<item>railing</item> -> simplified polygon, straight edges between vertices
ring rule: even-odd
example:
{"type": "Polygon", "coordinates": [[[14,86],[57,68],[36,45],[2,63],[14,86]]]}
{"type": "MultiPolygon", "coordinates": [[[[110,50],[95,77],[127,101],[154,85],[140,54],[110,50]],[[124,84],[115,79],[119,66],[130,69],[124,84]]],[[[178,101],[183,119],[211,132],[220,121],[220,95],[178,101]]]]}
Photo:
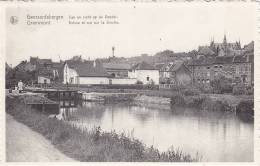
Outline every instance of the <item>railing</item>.
{"type": "Polygon", "coordinates": [[[160,84],[159,87],[159,89],[172,89],[176,88],[176,85],[174,84],[160,84]]]}

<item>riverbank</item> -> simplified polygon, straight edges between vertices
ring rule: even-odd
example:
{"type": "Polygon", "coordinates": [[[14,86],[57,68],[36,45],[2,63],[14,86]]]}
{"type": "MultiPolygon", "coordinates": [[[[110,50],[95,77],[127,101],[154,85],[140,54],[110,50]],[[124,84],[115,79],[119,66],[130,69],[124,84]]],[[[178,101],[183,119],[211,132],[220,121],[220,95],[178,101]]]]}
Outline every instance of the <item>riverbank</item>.
{"type": "Polygon", "coordinates": [[[87,97],[91,100],[100,99],[105,102],[135,102],[136,104],[149,106],[150,107],[158,107],[162,108],[177,107],[188,107],[195,108],[199,110],[213,111],[232,112],[242,114],[241,118],[245,117],[249,121],[253,121],[254,117],[254,95],[243,95],[221,94],[209,94],[201,93],[195,89],[175,90],[158,90],[124,89],[109,89],[81,87],[68,87],[72,90],[79,91],[84,94],[81,99],[85,100],[87,97]]]}
{"type": "Polygon", "coordinates": [[[254,95],[243,95],[221,94],[209,94],[201,93],[194,89],[189,89],[177,91],[171,90],[153,90],[131,89],[111,89],[84,87],[69,87],[70,90],[75,90],[83,92],[88,95],[92,94],[92,95],[104,98],[104,101],[114,102],[129,101],[133,101],[138,104],[150,105],[155,104],[163,105],[165,107],[171,106],[172,107],[176,106],[181,107],[189,107],[196,108],[200,110],[215,111],[226,111],[238,113],[243,113],[247,114],[253,118],[254,114],[254,95]],[[118,98],[117,94],[121,94],[118,98]],[[134,94],[138,95],[135,98],[134,94]],[[130,96],[126,94],[133,94],[130,96]]]}
{"type": "Polygon", "coordinates": [[[6,112],[13,116],[16,120],[26,125],[35,131],[41,134],[52,143],[55,147],[68,156],[79,161],[154,161],[183,162],[199,161],[199,157],[194,158],[187,154],[184,154],[180,151],[170,150],[166,152],[160,152],[156,149],[152,147],[147,147],[141,142],[135,139],[129,139],[126,135],[122,134],[118,134],[114,132],[104,132],[98,127],[90,131],[85,130],[83,131],[63,121],[59,121],[55,119],[51,119],[46,115],[37,111],[27,107],[20,101],[19,97],[12,98],[6,97],[6,112]]]}
{"type": "Polygon", "coordinates": [[[157,108],[159,104],[160,109],[161,108],[168,107],[186,107],[195,108],[202,111],[213,111],[232,112],[241,114],[242,113],[249,117],[252,121],[254,114],[254,104],[253,97],[251,96],[245,95],[237,96],[226,94],[202,94],[190,96],[186,96],[180,93],[176,93],[170,97],[162,97],[154,96],[140,95],[134,98],[134,102],[138,104],[145,105],[153,106],[155,103],[157,108]]]}

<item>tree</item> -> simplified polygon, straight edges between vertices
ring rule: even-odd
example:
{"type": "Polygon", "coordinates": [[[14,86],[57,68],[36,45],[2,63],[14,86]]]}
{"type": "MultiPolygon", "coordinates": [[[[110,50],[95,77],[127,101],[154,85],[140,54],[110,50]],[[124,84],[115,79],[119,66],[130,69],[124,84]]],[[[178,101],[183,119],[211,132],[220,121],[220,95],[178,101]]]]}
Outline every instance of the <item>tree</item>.
{"type": "Polygon", "coordinates": [[[233,88],[232,87],[232,80],[225,77],[226,76],[221,76],[219,77],[218,77],[210,82],[210,84],[213,88],[213,92],[216,93],[231,93],[233,88]]]}

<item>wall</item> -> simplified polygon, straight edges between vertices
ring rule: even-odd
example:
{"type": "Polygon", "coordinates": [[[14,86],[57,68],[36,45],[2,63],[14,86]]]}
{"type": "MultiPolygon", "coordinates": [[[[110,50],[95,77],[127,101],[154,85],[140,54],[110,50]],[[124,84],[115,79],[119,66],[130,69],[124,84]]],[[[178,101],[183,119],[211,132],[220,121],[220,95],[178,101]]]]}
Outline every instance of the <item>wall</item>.
{"type": "Polygon", "coordinates": [[[201,79],[202,80],[208,80],[212,81],[213,80],[218,76],[222,75],[228,78],[235,80],[237,76],[242,82],[242,76],[245,75],[246,77],[245,83],[247,84],[251,84],[252,82],[252,72],[251,63],[233,63],[231,64],[215,64],[206,66],[200,65],[202,66],[195,66],[194,69],[194,79],[195,83],[202,83],[201,79]],[[200,79],[200,82],[198,82],[198,79],[200,79]],[[209,66],[209,70],[208,68],[209,66]]]}
{"type": "Polygon", "coordinates": [[[134,70],[130,70],[132,71],[128,71],[128,77],[131,78],[136,78],[136,71],[134,70]]]}
{"type": "Polygon", "coordinates": [[[46,80],[46,83],[49,84],[50,84],[50,79],[42,76],[38,76],[38,83],[40,84],[44,84],[44,80],[46,80]]]}
{"type": "Polygon", "coordinates": [[[243,82],[242,76],[244,75],[246,76],[244,84],[245,83],[249,85],[253,84],[252,83],[252,77],[251,79],[253,72],[252,74],[251,63],[237,63],[236,66],[236,72],[235,77],[240,77],[241,81],[243,82]]]}
{"type": "Polygon", "coordinates": [[[111,69],[107,69],[107,73],[110,75],[114,74],[116,78],[117,77],[128,77],[128,71],[126,70],[117,70],[113,69],[115,70],[111,69]]]}
{"type": "Polygon", "coordinates": [[[136,79],[139,81],[143,82],[143,84],[149,84],[151,79],[152,81],[153,79],[153,81],[157,86],[159,83],[159,71],[157,70],[136,70],[135,73],[136,79]],[[149,77],[149,81],[147,81],[147,77],[149,77]]]}
{"type": "Polygon", "coordinates": [[[109,79],[105,77],[80,77],[78,78],[79,80],[79,84],[86,84],[90,85],[97,84],[109,84],[109,79]]]}
{"type": "Polygon", "coordinates": [[[65,85],[68,81],[69,84],[77,84],[78,82],[78,78],[77,80],[78,75],[76,71],[73,69],[69,68],[67,64],[65,64],[64,66],[64,70],[63,74],[64,72],[63,82],[65,85]]]}
{"type": "Polygon", "coordinates": [[[137,80],[136,78],[113,78],[109,79],[112,81],[112,84],[118,84],[125,85],[136,84],[137,80]]]}

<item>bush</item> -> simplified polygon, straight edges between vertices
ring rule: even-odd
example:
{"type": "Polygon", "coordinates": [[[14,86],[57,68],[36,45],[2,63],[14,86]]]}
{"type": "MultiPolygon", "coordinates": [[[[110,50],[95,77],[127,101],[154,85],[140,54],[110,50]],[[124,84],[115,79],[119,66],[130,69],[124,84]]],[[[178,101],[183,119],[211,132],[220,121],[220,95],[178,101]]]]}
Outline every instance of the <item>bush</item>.
{"type": "Polygon", "coordinates": [[[176,95],[172,97],[171,96],[171,101],[170,102],[171,106],[184,106],[186,104],[185,101],[184,97],[180,95],[176,95]]]}
{"type": "Polygon", "coordinates": [[[246,113],[252,115],[254,115],[254,101],[252,100],[243,100],[245,101],[241,101],[237,106],[237,112],[240,113],[246,113]]]}
{"type": "Polygon", "coordinates": [[[233,88],[232,85],[232,80],[227,78],[223,76],[220,77],[215,79],[210,82],[210,84],[213,88],[213,93],[232,93],[233,88]]]}
{"type": "Polygon", "coordinates": [[[186,96],[192,96],[199,95],[201,92],[198,88],[192,87],[191,88],[187,88],[182,91],[182,93],[186,96]]]}
{"type": "Polygon", "coordinates": [[[241,85],[236,85],[233,87],[232,94],[235,95],[239,95],[246,94],[246,87],[244,85],[240,84],[241,85]]]}
{"type": "Polygon", "coordinates": [[[192,98],[187,100],[186,104],[188,105],[186,106],[198,108],[203,108],[203,105],[206,100],[206,97],[204,96],[194,96],[196,97],[192,97],[192,98]]]}
{"type": "Polygon", "coordinates": [[[209,85],[204,85],[206,86],[201,86],[200,89],[203,93],[213,93],[213,87],[209,85]]]}
{"type": "Polygon", "coordinates": [[[136,84],[143,85],[143,82],[139,80],[136,82],[136,84]]]}
{"type": "Polygon", "coordinates": [[[253,95],[254,93],[254,88],[252,86],[248,86],[247,88],[246,86],[246,94],[249,95],[253,95]]]}

